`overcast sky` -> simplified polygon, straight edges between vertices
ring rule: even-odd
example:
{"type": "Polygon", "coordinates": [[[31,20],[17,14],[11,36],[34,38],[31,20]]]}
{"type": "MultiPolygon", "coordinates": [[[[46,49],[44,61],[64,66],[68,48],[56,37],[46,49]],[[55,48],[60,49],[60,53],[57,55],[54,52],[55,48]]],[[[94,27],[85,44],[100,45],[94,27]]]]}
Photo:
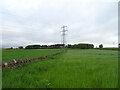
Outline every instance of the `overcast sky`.
{"type": "Polygon", "coordinates": [[[68,32],[66,32],[66,39],[67,43],[71,44],[84,43],[91,43],[95,45],[95,47],[101,44],[106,47],[117,46],[118,40],[118,0],[0,0],[0,19],[1,17],[0,24],[0,29],[2,32],[2,38],[0,42],[1,44],[2,42],[2,47],[12,47],[25,46],[31,44],[41,44],[39,45],[46,44],[52,44],[61,43],[62,39],[61,37],[61,33],[62,29],[60,28],[64,25],[68,25],[68,32]]]}

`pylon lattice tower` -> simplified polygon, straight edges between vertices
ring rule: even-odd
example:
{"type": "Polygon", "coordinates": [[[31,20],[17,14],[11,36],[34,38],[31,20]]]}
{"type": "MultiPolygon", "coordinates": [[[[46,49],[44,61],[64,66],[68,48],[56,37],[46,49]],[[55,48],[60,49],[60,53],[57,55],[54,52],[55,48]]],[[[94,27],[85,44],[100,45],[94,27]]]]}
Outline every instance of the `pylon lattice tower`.
{"type": "Polygon", "coordinates": [[[62,38],[63,48],[65,48],[66,40],[65,36],[66,36],[65,32],[69,30],[66,30],[66,27],[68,26],[63,25],[62,28],[62,38]]]}

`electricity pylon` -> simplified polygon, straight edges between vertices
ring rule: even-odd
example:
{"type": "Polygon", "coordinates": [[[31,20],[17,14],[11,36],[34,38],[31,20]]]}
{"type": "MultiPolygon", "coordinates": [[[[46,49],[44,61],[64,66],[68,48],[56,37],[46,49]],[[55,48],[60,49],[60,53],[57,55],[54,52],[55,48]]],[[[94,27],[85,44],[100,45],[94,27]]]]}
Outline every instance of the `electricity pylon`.
{"type": "Polygon", "coordinates": [[[65,34],[66,36],[65,32],[69,30],[66,30],[66,27],[68,27],[64,25],[60,28],[62,28],[62,37],[63,49],[65,48],[66,41],[65,38],[65,34]]]}

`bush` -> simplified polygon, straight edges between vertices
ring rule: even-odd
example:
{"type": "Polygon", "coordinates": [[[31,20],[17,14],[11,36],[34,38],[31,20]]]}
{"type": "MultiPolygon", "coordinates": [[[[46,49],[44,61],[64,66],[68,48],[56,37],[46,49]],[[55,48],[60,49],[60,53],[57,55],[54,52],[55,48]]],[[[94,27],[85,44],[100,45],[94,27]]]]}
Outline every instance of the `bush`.
{"type": "Polygon", "coordinates": [[[22,49],[23,49],[23,46],[20,46],[17,48],[22,49]]]}
{"type": "Polygon", "coordinates": [[[100,43],[99,48],[103,48],[103,45],[101,44],[100,43]]]}

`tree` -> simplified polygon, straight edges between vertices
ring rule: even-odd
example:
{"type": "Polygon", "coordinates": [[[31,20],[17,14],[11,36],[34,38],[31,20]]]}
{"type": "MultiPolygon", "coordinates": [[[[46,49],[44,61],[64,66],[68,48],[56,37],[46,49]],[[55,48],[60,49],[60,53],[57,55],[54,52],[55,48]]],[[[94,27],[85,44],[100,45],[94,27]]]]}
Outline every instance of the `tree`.
{"type": "Polygon", "coordinates": [[[67,47],[70,48],[73,46],[70,44],[68,44],[67,47]]]}
{"type": "Polygon", "coordinates": [[[26,49],[40,49],[40,45],[29,45],[24,48],[26,49]]]}
{"type": "Polygon", "coordinates": [[[9,48],[12,49],[13,49],[13,47],[9,48]]]}
{"type": "Polygon", "coordinates": [[[22,49],[23,49],[23,46],[20,46],[17,48],[22,49]]]}
{"type": "Polygon", "coordinates": [[[103,48],[103,45],[101,44],[100,43],[99,48],[103,48]]]}
{"type": "Polygon", "coordinates": [[[68,44],[68,46],[66,47],[70,48],[83,49],[93,49],[94,47],[94,45],[92,44],[78,43],[80,44],[73,44],[75,45],[68,44]]]}

